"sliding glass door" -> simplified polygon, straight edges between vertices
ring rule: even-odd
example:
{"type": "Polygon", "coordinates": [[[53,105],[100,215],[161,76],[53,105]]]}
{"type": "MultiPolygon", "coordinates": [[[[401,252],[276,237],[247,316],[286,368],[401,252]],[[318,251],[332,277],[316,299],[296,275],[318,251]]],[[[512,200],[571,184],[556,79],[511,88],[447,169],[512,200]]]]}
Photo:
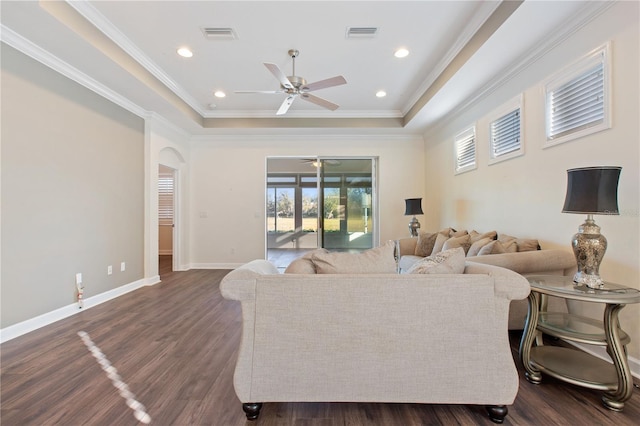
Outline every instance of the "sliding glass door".
{"type": "Polygon", "coordinates": [[[267,252],[269,258],[285,251],[303,251],[321,247],[334,250],[361,250],[373,247],[376,233],[376,211],[375,207],[376,193],[376,158],[331,157],[295,158],[267,158],[266,210],[267,214],[267,252]]]}
{"type": "Polygon", "coordinates": [[[373,231],[375,226],[372,204],[374,184],[374,159],[332,159],[326,158],[319,161],[321,204],[320,228],[321,246],[328,249],[345,250],[361,250],[373,247],[373,231]]]}

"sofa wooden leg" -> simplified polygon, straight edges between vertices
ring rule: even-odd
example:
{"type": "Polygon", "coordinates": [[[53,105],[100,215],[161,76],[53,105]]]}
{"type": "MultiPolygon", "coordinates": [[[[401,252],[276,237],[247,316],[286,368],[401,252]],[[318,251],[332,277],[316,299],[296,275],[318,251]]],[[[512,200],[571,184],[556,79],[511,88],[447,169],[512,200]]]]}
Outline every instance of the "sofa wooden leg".
{"type": "Polygon", "coordinates": [[[486,406],[487,411],[490,419],[495,423],[502,424],[505,418],[508,413],[508,408],[504,405],[497,405],[493,406],[486,406]]]}
{"type": "Polygon", "coordinates": [[[255,420],[259,417],[260,411],[262,407],[262,403],[243,403],[242,406],[243,410],[245,413],[248,420],[255,420]]]}

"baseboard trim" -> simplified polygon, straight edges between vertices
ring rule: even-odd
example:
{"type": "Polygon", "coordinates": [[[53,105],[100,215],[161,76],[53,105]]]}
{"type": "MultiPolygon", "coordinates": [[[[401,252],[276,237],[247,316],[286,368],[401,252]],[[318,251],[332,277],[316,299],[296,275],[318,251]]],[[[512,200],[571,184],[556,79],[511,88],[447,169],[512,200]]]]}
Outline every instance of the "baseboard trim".
{"type": "MultiPolygon", "coordinates": [[[[606,353],[606,349],[601,346],[596,346],[590,345],[574,342],[567,342],[583,351],[601,359],[610,363],[612,363],[610,356],[606,353]]],[[[640,380],[640,360],[633,357],[628,356],[628,360],[629,366],[632,376],[638,380],[640,380]]]]}
{"type": "Polygon", "coordinates": [[[0,344],[20,336],[81,312],[145,286],[153,285],[160,282],[160,278],[158,274],[156,276],[136,281],[105,292],[85,299],[83,308],[79,308],[77,302],[16,324],[0,329],[0,344]]]}

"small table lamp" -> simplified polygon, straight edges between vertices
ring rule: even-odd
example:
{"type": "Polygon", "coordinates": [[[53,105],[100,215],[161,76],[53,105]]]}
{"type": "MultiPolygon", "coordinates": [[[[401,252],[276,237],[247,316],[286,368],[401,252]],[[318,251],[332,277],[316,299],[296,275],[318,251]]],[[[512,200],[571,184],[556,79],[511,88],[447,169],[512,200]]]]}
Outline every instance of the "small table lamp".
{"type": "Polygon", "coordinates": [[[573,236],[572,246],[577,262],[577,272],[574,276],[574,283],[583,284],[591,288],[600,288],[604,285],[599,273],[599,267],[607,248],[607,240],[600,232],[600,227],[596,225],[593,218],[594,214],[618,215],[617,192],[621,167],[604,167],[590,167],[571,169],[567,170],[568,176],[566,198],[562,212],[587,214],[587,219],[579,228],[578,233],[573,236]]]}
{"type": "Polygon", "coordinates": [[[413,217],[409,224],[409,228],[411,237],[417,237],[420,226],[420,224],[414,215],[420,215],[424,214],[421,207],[421,198],[411,198],[409,199],[405,199],[406,207],[405,211],[405,215],[413,215],[413,217]]]}

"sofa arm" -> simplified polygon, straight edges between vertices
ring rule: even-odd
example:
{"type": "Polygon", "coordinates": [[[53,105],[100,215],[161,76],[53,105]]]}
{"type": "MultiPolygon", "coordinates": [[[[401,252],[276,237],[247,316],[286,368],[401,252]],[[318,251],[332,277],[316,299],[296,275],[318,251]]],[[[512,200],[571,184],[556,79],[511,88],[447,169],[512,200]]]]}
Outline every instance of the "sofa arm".
{"type": "Polygon", "coordinates": [[[399,251],[400,257],[406,255],[414,255],[417,242],[417,238],[413,237],[414,238],[404,238],[397,240],[399,251]]]}
{"type": "Polygon", "coordinates": [[[519,300],[524,299],[530,294],[530,286],[528,281],[520,274],[501,267],[487,264],[476,263],[466,260],[464,274],[488,274],[494,279],[496,295],[511,300],[519,300]]]}
{"type": "Polygon", "coordinates": [[[543,250],[539,250],[511,253],[494,254],[481,256],[477,256],[468,258],[470,262],[480,263],[498,266],[511,270],[521,274],[553,274],[572,275],[576,270],[576,261],[573,253],[562,249],[547,249],[543,250]]]}
{"type": "Polygon", "coordinates": [[[221,293],[224,298],[232,300],[255,300],[255,294],[256,278],[261,275],[279,274],[278,270],[273,264],[266,260],[258,259],[243,265],[227,274],[221,282],[220,287],[221,293]]]}

